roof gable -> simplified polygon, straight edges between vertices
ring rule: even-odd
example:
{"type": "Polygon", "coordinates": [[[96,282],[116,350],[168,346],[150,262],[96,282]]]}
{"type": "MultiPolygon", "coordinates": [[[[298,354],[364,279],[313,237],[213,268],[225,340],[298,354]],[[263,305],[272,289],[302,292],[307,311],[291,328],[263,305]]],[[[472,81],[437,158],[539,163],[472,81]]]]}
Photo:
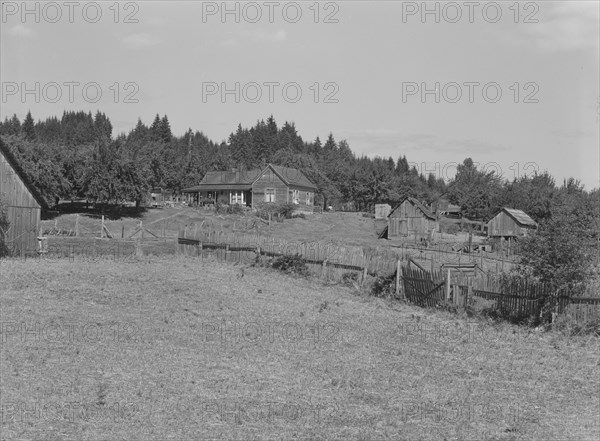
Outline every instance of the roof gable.
{"type": "Polygon", "coordinates": [[[11,151],[9,147],[4,142],[0,137],[0,151],[15,172],[19,177],[36,201],[43,209],[48,210],[49,208],[46,202],[36,187],[32,183],[19,163],[17,159],[11,151]]]}
{"type": "Polygon", "coordinates": [[[514,209],[503,207],[499,213],[495,217],[502,212],[504,212],[519,224],[523,226],[532,226],[534,227],[538,225],[533,219],[522,210],[514,209]]]}
{"type": "MultiPolygon", "coordinates": [[[[316,186],[298,169],[268,164],[267,168],[271,168],[287,185],[292,185],[311,188],[316,190],[316,186]]],[[[266,168],[262,172],[266,171],[266,168]]]]}
{"type": "Polygon", "coordinates": [[[423,204],[416,199],[411,197],[406,197],[392,210],[388,216],[390,218],[391,214],[405,202],[407,201],[409,202],[422,212],[424,216],[432,220],[437,220],[436,216],[429,211],[423,204]]]}

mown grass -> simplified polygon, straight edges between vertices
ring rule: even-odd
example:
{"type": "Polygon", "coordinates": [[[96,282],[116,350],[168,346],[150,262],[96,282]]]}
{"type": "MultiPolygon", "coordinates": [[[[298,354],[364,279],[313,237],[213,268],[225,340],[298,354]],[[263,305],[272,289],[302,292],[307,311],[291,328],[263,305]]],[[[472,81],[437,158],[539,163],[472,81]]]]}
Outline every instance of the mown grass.
{"type": "Polygon", "coordinates": [[[147,257],[122,260],[4,260],[0,262],[2,345],[1,357],[2,435],[5,439],[82,440],[328,439],[371,440],[596,440],[600,436],[599,411],[600,364],[597,337],[566,338],[555,333],[540,333],[509,325],[466,321],[450,314],[363,296],[349,288],[323,285],[320,281],[280,274],[276,271],[181,257],[147,257]]]}

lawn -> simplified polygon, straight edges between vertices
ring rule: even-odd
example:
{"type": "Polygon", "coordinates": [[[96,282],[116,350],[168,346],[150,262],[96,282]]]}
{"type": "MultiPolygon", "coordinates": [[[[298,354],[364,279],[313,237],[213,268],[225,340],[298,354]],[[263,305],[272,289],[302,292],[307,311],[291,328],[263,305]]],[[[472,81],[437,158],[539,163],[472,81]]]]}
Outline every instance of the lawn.
{"type": "Polygon", "coordinates": [[[2,439],[11,440],[312,440],[597,440],[600,436],[600,344],[596,337],[571,338],[505,325],[493,325],[453,315],[367,297],[353,289],[282,275],[272,270],[174,256],[94,260],[1,260],[1,350],[2,439]]]}

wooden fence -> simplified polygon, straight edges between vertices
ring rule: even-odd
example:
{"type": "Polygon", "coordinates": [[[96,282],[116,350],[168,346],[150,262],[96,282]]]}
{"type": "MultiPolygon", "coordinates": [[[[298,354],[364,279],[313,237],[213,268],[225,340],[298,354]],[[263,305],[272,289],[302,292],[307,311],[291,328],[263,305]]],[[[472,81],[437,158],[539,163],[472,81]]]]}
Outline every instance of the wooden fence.
{"type": "Polygon", "coordinates": [[[382,251],[366,252],[360,247],[339,246],[329,241],[304,241],[300,242],[288,241],[254,234],[217,231],[209,229],[204,230],[199,224],[180,228],[177,240],[178,246],[178,253],[191,256],[206,257],[208,253],[214,253],[219,259],[240,262],[250,262],[261,256],[272,258],[283,256],[299,256],[312,267],[321,266],[317,269],[320,274],[326,273],[328,278],[341,279],[347,271],[361,274],[361,281],[365,274],[378,275],[391,275],[395,273],[397,257],[395,253],[382,251]]]}
{"type": "Polygon", "coordinates": [[[485,274],[479,274],[475,271],[466,274],[447,269],[445,275],[443,271],[428,271],[421,267],[415,261],[409,261],[409,266],[402,266],[402,275],[405,297],[410,302],[423,307],[435,307],[443,303],[449,303],[463,308],[472,300],[478,298],[493,301],[497,310],[501,312],[503,316],[517,321],[531,317],[540,317],[543,308],[546,303],[554,314],[566,314],[572,317],[576,322],[584,322],[594,318],[600,318],[600,297],[583,297],[570,295],[566,291],[554,292],[550,286],[544,284],[521,281],[503,282],[498,278],[492,278],[485,274]],[[411,263],[418,268],[411,268],[411,263]]]}

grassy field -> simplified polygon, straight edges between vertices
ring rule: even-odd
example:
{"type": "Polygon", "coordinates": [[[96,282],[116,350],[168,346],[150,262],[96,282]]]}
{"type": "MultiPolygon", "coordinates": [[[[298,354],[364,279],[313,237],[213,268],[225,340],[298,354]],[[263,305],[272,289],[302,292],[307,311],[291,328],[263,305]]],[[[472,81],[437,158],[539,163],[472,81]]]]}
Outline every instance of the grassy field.
{"type": "MultiPolygon", "coordinates": [[[[141,221],[146,229],[145,238],[154,239],[153,235],[174,239],[182,226],[199,227],[206,231],[243,232],[291,242],[326,242],[335,247],[361,248],[368,253],[393,253],[399,256],[408,252],[430,262],[433,257],[436,267],[445,262],[466,262],[473,259],[481,265],[481,260],[478,254],[459,256],[455,252],[439,252],[439,248],[449,251],[452,244],[467,244],[468,234],[464,233],[439,235],[437,244],[432,244],[429,251],[417,252],[412,249],[418,245],[408,238],[405,242],[378,239],[375,233],[374,218],[364,217],[362,213],[338,212],[316,214],[302,218],[287,219],[282,222],[274,221],[269,225],[253,215],[215,215],[212,210],[198,210],[185,206],[170,208],[148,210],[139,217],[124,217],[112,220],[106,219],[105,224],[114,237],[119,238],[123,236],[127,238],[136,231],[141,221]]],[[[42,221],[42,230],[51,233],[54,228],[69,233],[75,229],[75,214],[64,214],[54,219],[42,221]]],[[[100,237],[101,222],[98,216],[79,215],[80,234],[83,238],[100,237]]],[[[484,270],[494,272],[502,268],[507,270],[511,267],[507,261],[503,265],[494,253],[485,253],[483,264],[484,270]]],[[[169,243],[144,245],[150,254],[173,253],[173,246],[169,243]]],[[[54,236],[50,234],[52,241],[60,247],[60,240],[65,236],[54,236]]],[[[480,237],[474,236],[474,241],[479,241],[480,237]]],[[[422,262],[429,269],[430,263],[422,262]]],[[[133,237],[138,238],[142,235],[138,233],[133,237]]]]}
{"type": "Polygon", "coordinates": [[[505,324],[493,325],[441,312],[366,297],[349,288],[323,285],[320,281],[283,276],[272,270],[179,257],[146,258],[124,260],[4,260],[0,262],[2,349],[1,353],[2,439],[11,440],[374,440],[597,440],[600,436],[600,345],[597,337],[566,338],[554,333],[541,333],[505,324]]]}

